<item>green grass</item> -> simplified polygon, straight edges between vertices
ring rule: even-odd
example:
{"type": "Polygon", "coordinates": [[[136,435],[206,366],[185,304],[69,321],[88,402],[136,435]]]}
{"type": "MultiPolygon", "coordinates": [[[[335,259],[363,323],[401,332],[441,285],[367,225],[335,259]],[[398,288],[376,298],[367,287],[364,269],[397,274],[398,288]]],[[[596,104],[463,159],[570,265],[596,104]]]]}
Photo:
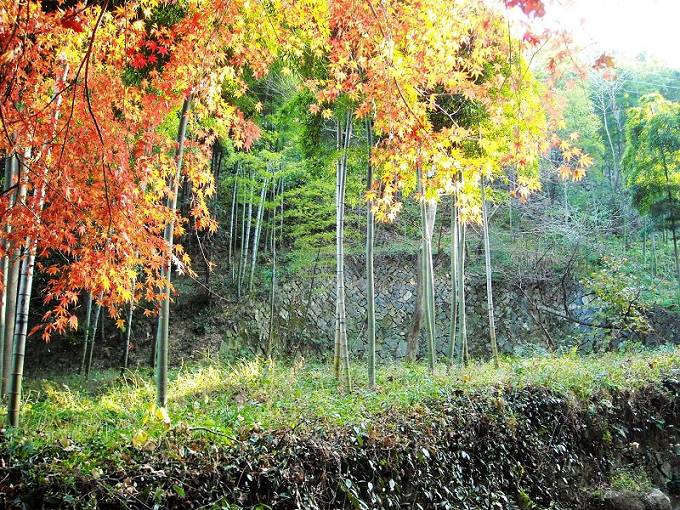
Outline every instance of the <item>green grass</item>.
{"type": "Polygon", "coordinates": [[[20,428],[8,431],[8,447],[18,454],[27,455],[42,447],[56,446],[70,451],[73,462],[86,465],[122,452],[130,445],[141,448],[157,446],[170,434],[181,432],[209,436],[214,442],[229,443],[245,428],[282,429],[322,424],[330,426],[357,424],[386,410],[411,408],[430,398],[437,398],[453,390],[493,392],[499,387],[524,387],[537,384],[584,399],[599,389],[634,389],[659,380],[672,369],[680,366],[680,350],[668,347],[660,350],[580,356],[573,354],[551,357],[503,360],[498,370],[489,363],[478,363],[448,374],[442,364],[433,375],[422,365],[390,365],[379,369],[377,391],[366,388],[365,367],[356,363],[351,371],[356,387],[351,394],[345,393],[335,380],[328,366],[310,363],[284,364],[253,360],[230,363],[215,362],[181,368],[172,373],[168,408],[169,424],[154,406],[154,383],[148,373],[130,373],[123,379],[114,371],[97,372],[87,383],[77,376],[28,381],[20,428]]]}

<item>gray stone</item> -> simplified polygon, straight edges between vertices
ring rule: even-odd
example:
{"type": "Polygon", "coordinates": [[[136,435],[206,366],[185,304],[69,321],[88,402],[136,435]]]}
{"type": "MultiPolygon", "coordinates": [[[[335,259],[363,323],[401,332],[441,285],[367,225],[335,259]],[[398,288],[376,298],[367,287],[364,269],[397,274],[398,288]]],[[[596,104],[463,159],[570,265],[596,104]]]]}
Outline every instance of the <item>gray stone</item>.
{"type": "Polygon", "coordinates": [[[631,491],[607,491],[604,495],[602,500],[603,504],[602,508],[605,510],[646,510],[646,506],[641,496],[631,491]]]}
{"type": "Polygon", "coordinates": [[[643,497],[644,501],[646,510],[671,510],[672,506],[669,497],[662,492],[660,489],[655,489],[643,497]]]}

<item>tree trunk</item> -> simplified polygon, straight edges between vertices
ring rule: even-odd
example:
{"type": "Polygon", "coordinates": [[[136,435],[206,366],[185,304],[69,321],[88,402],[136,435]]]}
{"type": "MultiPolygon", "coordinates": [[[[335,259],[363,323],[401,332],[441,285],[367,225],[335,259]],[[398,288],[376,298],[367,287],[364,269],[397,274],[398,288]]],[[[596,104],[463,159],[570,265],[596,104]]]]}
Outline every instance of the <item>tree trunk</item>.
{"type": "Polygon", "coordinates": [[[487,204],[485,190],[485,181],[482,176],[481,181],[482,213],[483,217],[483,227],[485,258],[485,264],[487,296],[490,341],[491,343],[491,349],[495,367],[498,368],[499,364],[494,312],[493,301],[492,276],[488,217],[487,204]]]}
{"type": "Polygon", "coordinates": [[[420,195],[420,199],[423,261],[422,262],[423,270],[424,307],[426,323],[428,363],[430,370],[434,372],[436,355],[435,350],[434,298],[433,262],[432,257],[432,233],[434,228],[434,224],[436,211],[436,202],[426,200],[425,195],[425,191],[424,178],[422,174],[422,170],[419,165],[417,169],[418,189],[420,195]]]}
{"type": "Polygon", "coordinates": [[[242,205],[241,224],[240,241],[239,260],[239,264],[237,273],[236,277],[237,289],[237,296],[240,297],[241,295],[241,275],[243,270],[243,266],[245,249],[245,240],[246,208],[247,210],[245,199],[246,194],[242,191],[243,199],[242,205]]]}
{"type": "MultiPolygon", "coordinates": [[[[7,284],[9,265],[9,259],[7,253],[9,253],[9,246],[7,241],[3,240],[1,245],[5,254],[2,258],[2,289],[0,292],[0,389],[5,378],[5,370],[1,359],[5,344],[5,322],[6,304],[7,284]]],[[[7,193],[11,185],[11,157],[4,157],[1,159],[4,174],[3,183],[3,194],[7,193]]]]}
{"type": "Polygon", "coordinates": [[[167,250],[164,270],[162,275],[165,281],[164,294],[160,312],[157,340],[157,363],[156,372],[157,394],[157,406],[163,408],[167,405],[168,369],[168,350],[170,302],[170,290],[172,263],[172,247],[173,249],[175,215],[177,208],[177,197],[180,184],[188,115],[192,99],[191,93],[184,101],[181,113],[177,139],[177,147],[175,157],[176,170],[170,185],[172,192],[167,199],[167,205],[172,215],[165,227],[164,238],[167,250]]]}
{"type": "Polygon", "coordinates": [[[647,263],[647,241],[646,222],[646,218],[643,218],[642,239],[642,250],[643,262],[643,266],[646,267],[647,263]]]}
{"type": "Polygon", "coordinates": [[[276,196],[276,181],[273,173],[272,178],[272,202],[274,203],[272,221],[272,227],[270,232],[271,238],[271,246],[272,270],[270,294],[270,310],[268,334],[267,353],[268,358],[272,359],[273,349],[274,323],[275,309],[276,274],[276,206],[275,202],[276,196]]]}
{"type": "Polygon", "coordinates": [[[123,373],[127,370],[129,362],[129,355],[131,338],[132,330],[132,323],[134,311],[135,298],[136,278],[133,278],[132,283],[132,296],[131,296],[126,325],[125,338],[124,350],[122,366],[121,373],[123,373]]]}
{"type": "MultiPolygon", "coordinates": [[[[7,322],[13,322],[13,315],[9,318],[7,312],[8,304],[8,300],[13,300],[16,304],[16,282],[13,286],[14,292],[8,291],[8,286],[11,285],[9,280],[10,266],[10,254],[12,251],[9,241],[5,239],[3,246],[5,254],[2,259],[2,263],[3,287],[0,296],[0,396],[4,396],[7,384],[9,366],[9,362],[11,358],[11,347],[13,338],[10,331],[10,336],[6,336],[7,322]],[[10,353],[7,357],[7,363],[5,363],[5,352],[10,353]]],[[[16,166],[14,155],[8,155],[3,160],[4,174],[3,189],[9,196],[8,211],[13,207],[16,196],[16,190],[8,191],[17,183],[16,166]]],[[[11,225],[8,217],[5,227],[5,235],[11,234],[11,225]]]]}
{"type": "Polygon", "coordinates": [[[449,350],[448,354],[449,362],[449,370],[453,365],[455,358],[457,331],[458,302],[457,295],[458,265],[458,246],[459,228],[456,199],[456,195],[452,195],[451,206],[451,227],[450,266],[451,280],[450,303],[450,327],[449,350]]]}
{"type": "Polygon", "coordinates": [[[253,289],[255,268],[257,263],[257,257],[260,241],[260,235],[264,212],[264,208],[266,193],[269,181],[268,175],[264,179],[260,195],[257,214],[255,222],[254,234],[252,252],[252,256],[249,279],[249,293],[252,293],[253,289]]]}
{"type": "MultiPolygon", "coordinates": [[[[25,254],[22,261],[20,278],[11,359],[11,372],[8,384],[8,394],[9,398],[7,414],[9,425],[13,427],[18,427],[26,344],[28,329],[28,323],[37,245],[37,238],[26,237],[25,254]]],[[[45,168],[42,185],[33,194],[33,209],[39,225],[41,218],[41,213],[44,207],[49,167],[45,168]]],[[[26,190],[28,183],[28,168],[27,166],[20,184],[20,204],[25,203],[26,190]],[[21,188],[25,189],[22,202],[21,188]]],[[[62,96],[58,94],[52,121],[55,132],[57,125],[62,96]]],[[[60,82],[65,83],[68,72],[68,66],[65,66],[64,74],[60,82]]],[[[29,148],[26,152],[26,161],[30,158],[31,152],[29,148]]],[[[26,162],[21,162],[22,167],[26,162]]]]}
{"type": "Polygon", "coordinates": [[[406,361],[411,362],[415,362],[417,358],[424,304],[424,289],[423,249],[422,244],[418,251],[416,259],[417,270],[416,273],[416,284],[415,305],[414,312],[406,339],[407,343],[405,357],[406,361]]]}
{"type": "Polygon", "coordinates": [[[465,285],[465,247],[466,225],[459,223],[458,264],[459,273],[458,278],[458,314],[461,343],[460,358],[461,363],[466,363],[468,360],[468,350],[466,320],[465,285]]]}
{"type": "MultiPolygon", "coordinates": [[[[375,303],[374,264],[374,239],[375,219],[373,209],[373,200],[368,200],[367,207],[366,248],[367,308],[367,338],[368,360],[368,375],[369,387],[373,388],[376,384],[376,344],[375,303]]],[[[372,190],[373,178],[373,171],[371,159],[373,143],[372,123],[369,119],[366,123],[368,148],[367,169],[367,191],[372,190]]]]}
{"type": "Polygon", "coordinates": [[[85,330],[84,340],[82,349],[81,354],[81,361],[78,373],[83,374],[85,370],[85,366],[87,359],[88,346],[91,326],[92,306],[93,297],[91,292],[88,292],[86,307],[85,330]]]}
{"type": "Polygon", "coordinates": [[[656,232],[653,231],[651,235],[652,255],[652,275],[655,279],[657,275],[657,267],[656,244],[656,232]]]}
{"type": "MultiPolygon", "coordinates": [[[[248,258],[250,247],[250,242],[252,222],[253,202],[253,183],[249,181],[248,205],[246,229],[244,243],[245,241],[244,250],[242,254],[242,261],[243,259],[239,281],[239,296],[241,293],[240,289],[244,282],[246,273],[248,266],[248,258]]],[[[252,171],[250,174],[252,180],[252,171]]]]}
{"type": "Polygon", "coordinates": [[[236,206],[237,204],[236,197],[237,199],[239,168],[237,165],[233,188],[232,189],[232,200],[230,216],[229,242],[228,249],[228,257],[230,269],[232,276],[232,281],[234,278],[235,273],[233,260],[234,238],[235,215],[238,211],[236,206]]]}
{"type": "MultiPolygon", "coordinates": [[[[21,265],[21,246],[8,242],[8,253],[7,262],[8,266],[4,322],[4,343],[2,353],[2,379],[0,392],[3,396],[7,394],[9,382],[9,375],[12,363],[12,354],[15,332],[18,288],[21,265]]],[[[19,166],[19,160],[17,155],[12,155],[10,165],[11,182],[20,186],[10,193],[9,200],[10,209],[16,206],[25,206],[27,194],[27,169],[22,172],[19,166]]],[[[11,215],[7,221],[6,230],[7,234],[11,233],[11,215]]]]}
{"type": "Polygon", "coordinates": [[[345,378],[345,386],[347,391],[351,391],[351,378],[349,370],[349,357],[347,336],[346,315],[344,271],[344,208],[347,168],[347,154],[352,132],[352,124],[351,113],[347,112],[342,146],[343,150],[337,166],[336,205],[337,209],[336,216],[336,285],[337,289],[336,320],[336,347],[335,366],[336,376],[339,376],[341,361],[345,378]]]}
{"type": "MultiPolygon", "coordinates": [[[[93,354],[96,335],[98,329],[98,325],[101,313],[101,304],[97,303],[95,310],[94,320],[89,342],[88,346],[87,361],[85,369],[85,378],[88,379],[91,371],[93,359],[93,354]]],[[[103,319],[102,321],[102,330],[103,328],[103,319]]],[[[100,295],[100,299],[104,296],[100,295]]]]}
{"type": "Polygon", "coordinates": [[[671,191],[671,186],[668,167],[667,165],[664,150],[661,151],[667,188],[667,194],[670,210],[670,221],[673,245],[674,253],[674,261],[677,283],[679,288],[678,297],[680,300],[680,262],[676,229],[676,224],[674,210],[674,200],[671,191]]]}

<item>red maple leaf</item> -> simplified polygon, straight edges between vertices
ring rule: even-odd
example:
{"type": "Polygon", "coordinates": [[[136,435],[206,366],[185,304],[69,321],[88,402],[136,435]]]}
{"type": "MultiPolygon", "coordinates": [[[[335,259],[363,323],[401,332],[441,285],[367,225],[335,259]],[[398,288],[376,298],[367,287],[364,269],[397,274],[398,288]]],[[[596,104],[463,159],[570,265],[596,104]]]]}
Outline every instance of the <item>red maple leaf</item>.
{"type": "Polygon", "coordinates": [[[520,7],[525,14],[540,17],[544,16],[545,12],[545,8],[543,0],[506,0],[506,4],[508,7],[512,7],[516,6],[520,7]]]}
{"type": "Polygon", "coordinates": [[[75,31],[76,32],[80,33],[84,31],[84,28],[81,22],[77,19],[76,15],[72,14],[66,14],[60,21],[61,26],[75,31]]]}
{"type": "Polygon", "coordinates": [[[611,68],[615,66],[614,60],[612,56],[605,53],[603,53],[599,56],[598,56],[593,65],[593,69],[599,70],[611,68]]]}
{"type": "Polygon", "coordinates": [[[533,33],[529,31],[527,31],[524,35],[523,37],[523,41],[532,46],[537,46],[541,43],[540,37],[533,33]]]}
{"type": "Polygon", "coordinates": [[[142,69],[146,66],[147,62],[146,58],[142,55],[138,53],[133,58],[131,62],[132,67],[139,70],[142,69]]]}

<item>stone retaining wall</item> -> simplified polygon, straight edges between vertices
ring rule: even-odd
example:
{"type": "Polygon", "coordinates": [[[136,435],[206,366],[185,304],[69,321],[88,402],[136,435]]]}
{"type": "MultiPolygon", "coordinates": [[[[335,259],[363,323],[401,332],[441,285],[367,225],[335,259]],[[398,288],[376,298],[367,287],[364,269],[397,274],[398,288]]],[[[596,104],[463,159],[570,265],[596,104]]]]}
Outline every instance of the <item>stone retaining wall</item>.
{"type": "MultiPolygon", "coordinates": [[[[537,304],[556,310],[565,310],[565,295],[572,302],[576,293],[564,290],[559,282],[514,282],[502,274],[494,274],[494,306],[499,347],[502,353],[517,353],[531,349],[546,348],[551,341],[559,345],[568,336],[570,324],[537,308],[537,304]]],[[[311,267],[302,276],[281,278],[276,303],[275,326],[277,340],[286,342],[284,350],[306,352],[310,349],[323,353],[332,350],[335,331],[335,276],[332,268],[313,272],[311,267]]],[[[403,359],[406,351],[406,336],[412,321],[416,300],[416,256],[394,257],[382,257],[375,263],[376,327],[379,360],[403,359]]],[[[354,355],[360,355],[365,351],[366,303],[363,258],[350,258],[346,265],[346,301],[349,345],[354,355]]],[[[468,277],[466,305],[469,345],[473,355],[483,355],[489,351],[486,285],[483,274],[473,274],[468,277]]],[[[250,299],[239,311],[240,320],[228,335],[229,345],[243,345],[243,341],[258,338],[264,343],[269,325],[269,304],[264,289],[261,297],[250,299]]],[[[450,291],[449,258],[441,255],[435,263],[436,319],[436,347],[439,354],[445,354],[449,343],[450,291]]],[[[424,323],[420,343],[421,356],[424,354],[424,323]]]]}

